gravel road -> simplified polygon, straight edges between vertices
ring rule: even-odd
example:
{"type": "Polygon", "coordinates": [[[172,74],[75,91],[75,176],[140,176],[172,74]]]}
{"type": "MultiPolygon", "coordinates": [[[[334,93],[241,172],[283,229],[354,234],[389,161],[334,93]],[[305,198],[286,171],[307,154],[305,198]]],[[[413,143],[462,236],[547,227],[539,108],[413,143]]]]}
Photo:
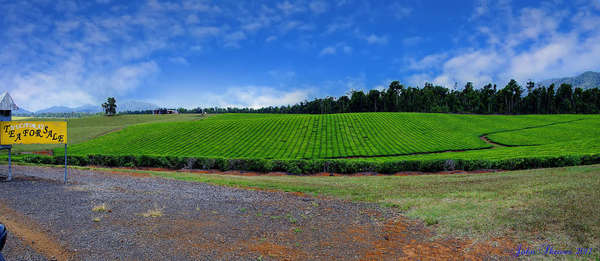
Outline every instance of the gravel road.
{"type": "Polygon", "coordinates": [[[139,175],[135,176],[99,171],[70,170],[70,184],[61,184],[63,171],[59,168],[15,166],[15,179],[11,182],[0,182],[0,222],[6,223],[12,234],[4,254],[8,260],[111,260],[346,260],[350,259],[393,260],[400,258],[426,259],[431,258],[482,259],[495,258],[506,253],[506,249],[477,247],[470,241],[451,239],[430,240],[435,235],[420,222],[403,218],[392,210],[373,205],[310,197],[289,193],[239,189],[139,175]]]}

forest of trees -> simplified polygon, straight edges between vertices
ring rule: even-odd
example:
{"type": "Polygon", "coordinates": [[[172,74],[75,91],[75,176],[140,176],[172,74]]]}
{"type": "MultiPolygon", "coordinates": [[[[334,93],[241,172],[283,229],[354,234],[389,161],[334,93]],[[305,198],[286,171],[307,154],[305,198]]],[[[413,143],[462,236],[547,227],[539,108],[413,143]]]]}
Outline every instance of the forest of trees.
{"type": "Polygon", "coordinates": [[[395,81],[391,82],[388,88],[382,91],[374,89],[367,92],[359,91],[352,91],[348,96],[319,98],[294,105],[254,109],[250,108],[198,108],[190,110],[181,108],[178,112],[185,113],[228,113],[300,113],[319,114],[361,112],[439,112],[462,113],[495,114],[533,114],[600,113],[600,88],[589,89],[573,88],[568,84],[562,84],[557,88],[553,85],[547,86],[537,86],[532,82],[528,82],[525,88],[521,87],[515,80],[511,80],[504,88],[498,89],[496,85],[488,84],[477,90],[472,83],[467,83],[462,90],[452,90],[444,87],[427,84],[422,88],[406,87],[395,81]]]}

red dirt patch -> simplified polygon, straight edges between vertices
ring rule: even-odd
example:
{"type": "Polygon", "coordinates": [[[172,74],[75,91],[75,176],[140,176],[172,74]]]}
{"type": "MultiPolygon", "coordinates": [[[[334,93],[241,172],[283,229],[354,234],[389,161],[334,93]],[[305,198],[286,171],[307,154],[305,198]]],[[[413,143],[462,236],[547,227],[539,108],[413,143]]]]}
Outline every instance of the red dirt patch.
{"type": "Polygon", "coordinates": [[[72,259],[73,253],[61,246],[56,239],[44,233],[40,226],[25,216],[20,214],[0,203],[0,220],[6,225],[9,232],[20,238],[22,242],[30,247],[50,260],[57,260],[59,261],[72,259]]]}
{"type": "Polygon", "coordinates": [[[360,260],[391,260],[395,259],[412,260],[481,260],[491,256],[510,256],[512,250],[517,245],[508,239],[495,239],[483,242],[477,242],[470,239],[450,239],[428,240],[435,234],[427,228],[418,226],[412,221],[404,219],[387,220],[382,228],[381,235],[373,239],[373,232],[365,227],[357,226],[347,229],[345,233],[354,240],[363,240],[367,243],[372,243],[372,249],[364,253],[360,260]]]}
{"type": "Polygon", "coordinates": [[[20,154],[29,154],[42,155],[53,156],[53,151],[51,150],[44,150],[42,151],[25,152],[21,152],[20,154]]]}
{"type": "Polygon", "coordinates": [[[251,240],[246,246],[249,251],[256,252],[264,256],[275,258],[281,260],[303,260],[307,257],[306,253],[295,249],[265,241],[261,242],[257,239],[255,240],[251,240]]]}

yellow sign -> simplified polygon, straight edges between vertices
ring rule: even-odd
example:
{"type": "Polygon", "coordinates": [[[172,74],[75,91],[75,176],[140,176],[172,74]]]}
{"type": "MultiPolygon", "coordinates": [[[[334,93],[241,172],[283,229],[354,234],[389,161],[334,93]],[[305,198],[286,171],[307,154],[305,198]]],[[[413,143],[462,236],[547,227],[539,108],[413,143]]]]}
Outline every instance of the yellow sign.
{"type": "Polygon", "coordinates": [[[0,145],[25,144],[67,144],[67,123],[64,121],[6,121],[4,122],[0,122],[0,145]]]}

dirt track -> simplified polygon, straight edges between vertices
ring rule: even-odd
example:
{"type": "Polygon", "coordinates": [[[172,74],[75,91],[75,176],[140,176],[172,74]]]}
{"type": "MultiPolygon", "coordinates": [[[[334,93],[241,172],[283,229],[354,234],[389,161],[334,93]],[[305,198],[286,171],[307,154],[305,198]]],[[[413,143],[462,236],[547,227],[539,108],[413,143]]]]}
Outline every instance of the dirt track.
{"type": "Polygon", "coordinates": [[[71,170],[71,184],[65,186],[59,182],[62,177],[62,169],[16,166],[14,182],[0,182],[0,220],[20,239],[11,238],[4,253],[8,260],[41,260],[45,259],[100,260],[116,259],[123,260],[307,260],[338,260],[455,259],[495,259],[502,255],[510,255],[511,244],[505,241],[476,243],[468,240],[446,239],[430,240],[436,235],[420,222],[406,219],[391,210],[374,205],[322,199],[287,193],[246,190],[143,176],[133,176],[102,172],[71,170]],[[106,211],[93,211],[94,206],[106,205],[106,211]]]}

